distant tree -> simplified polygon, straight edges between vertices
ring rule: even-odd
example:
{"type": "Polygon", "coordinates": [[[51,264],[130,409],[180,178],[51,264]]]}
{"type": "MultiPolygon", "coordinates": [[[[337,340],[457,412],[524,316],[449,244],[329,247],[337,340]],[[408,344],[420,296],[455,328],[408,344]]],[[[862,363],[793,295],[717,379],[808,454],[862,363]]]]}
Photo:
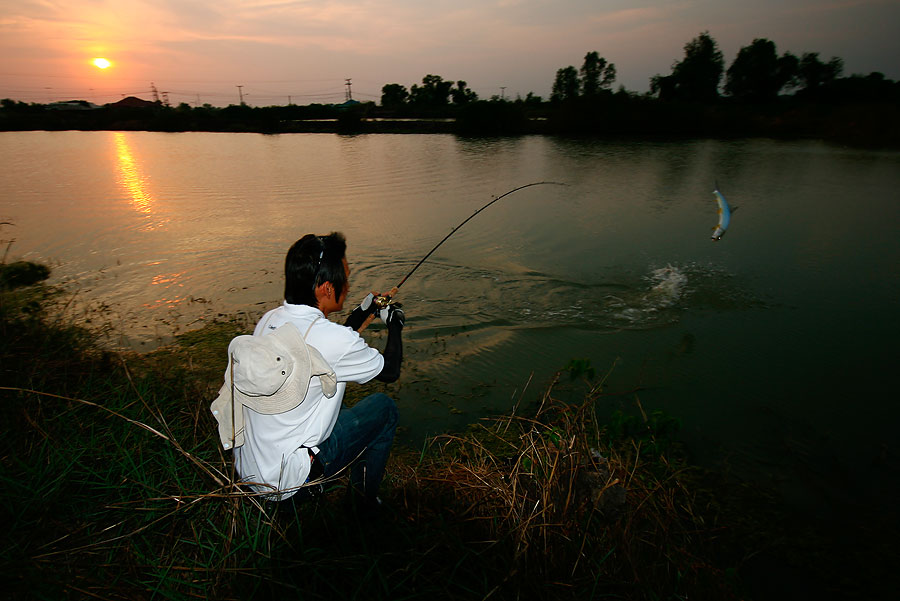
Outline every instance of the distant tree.
{"type": "Polygon", "coordinates": [[[708,32],[704,32],[684,46],[685,57],[682,61],[676,64],[673,70],[679,97],[686,100],[699,101],[705,101],[712,100],[718,97],[718,88],[724,69],[724,58],[715,41],[708,32]]]}
{"type": "Polygon", "coordinates": [[[583,65],[580,70],[581,82],[581,91],[583,95],[588,97],[597,95],[601,89],[608,89],[614,81],[616,76],[616,72],[615,65],[608,62],[595,51],[591,51],[585,55],[583,65]]]}
{"type": "Polygon", "coordinates": [[[649,92],[651,96],[655,96],[664,101],[675,99],[675,88],[676,88],[674,76],[670,75],[664,76],[657,74],[650,78],[649,92]]]}
{"type": "Polygon", "coordinates": [[[413,85],[410,90],[409,102],[415,105],[425,107],[443,107],[448,104],[451,88],[453,83],[449,81],[444,81],[442,77],[436,75],[428,74],[423,78],[421,86],[413,85]]]}
{"type": "Polygon", "coordinates": [[[22,101],[16,101],[9,98],[0,99],[0,107],[9,111],[22,111],[38,109],[42,109],[43,105],[33,103],[30,105],[22,101]]]}
{"type": "Polygon", "coordinates": [[[880,72],[873,72],[868,75],[854,74],[848,77],[836,79],[829,87],[829,96],[837,100],[849,102],[900,102],[900,83],[885,78],[884,74],[880,72]]]}
{"type": "Polygon", "coordinates": [[[524,103],[529,106],[542,104],[543,100],[542,97],[536,95],[532,92],[528,92],[524,100],[524,103]]]}
{"type": "Polygon", "coordinates": [[[557,70],[556,76],[551,93],[551,102],[562,102],[572,100],[579,96],[580,82],[578,72],[573,65],[557,70]]]}
{"type": "Polygon", "coordinates": [[[385,108],[394,109],[403,106],[410,95],[405,86],[395,83],[383,85],[381,100],[381,106],[385,108]]]}
{"type": "Polygon", "coordinates": [[[718,88],[724,69],[724,58],[715,41],[707,32],[703,32],[684,46],[685,58],[673,65],[673,70],[670,76],[657,75],[651,78],[651,90],[656,90],[662,100],[674,99],[704,102],[718,98],[718,88]]]}
{"type": "Polygon", "coordinates": [[[792,89],[796,87],[799,80],[799,59],[793,54],[789,52],[785,52],[778,60],[778,78],[784,82],[779,92],[792,89]]]}
{"type": "Polygon", "coordinates": [[[462,105],[471,102],[477,101],[478,97],[476,93],[467,87],[467,82],[460,80],[457,83],[457,87],[451,89],[450,94],[453,104],[458,105],[462,105]]]}
{"type": "Polygon", "coordinates": [[[789,52],[778,58],[775,43],[766,39],[756,38],[750,45],[741,48],[726,74],[725,92],[736,98],[755,101],[766,101],[775,99],[782,89],[796,78],[799,60],[789,52]]]}
{"type": "Polygon", "coordinates": [[[608,89],[612,87],[612,85],[615,81],[617,74],[615,64],[609,62],[603,72],[603,76],[600,83],[601,88],[608,89]]]}
{"type": "Polygon", "coordinates": [[[822,63],[817,52],[808,52],[803,54],[799,62],[798,73],[798,78],[802,89],[806,91],[812,91],[831,83],[839,77],[843,70],[843,60],[837,57],[832,57],[828,63],[822,63]]]}

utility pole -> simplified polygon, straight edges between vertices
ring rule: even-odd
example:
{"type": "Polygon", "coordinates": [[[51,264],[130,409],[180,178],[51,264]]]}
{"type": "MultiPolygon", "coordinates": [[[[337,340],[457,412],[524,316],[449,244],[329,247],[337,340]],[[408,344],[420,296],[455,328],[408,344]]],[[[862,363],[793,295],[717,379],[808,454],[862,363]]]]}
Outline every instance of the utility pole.
{"type": "Polygon", "coordinates": [[[505,98],[505,91],[506,87],[504,86],[502,86],[500,87],[501,91],[501,100],[504,100],[505,98]]]}
{"type": "Polygon", "coordinates": [[[237,87],[239,91],[240,105],[244,105],[242,90],[243,85],[238,85],[235,87],[237,87]]]}
{"type": "Polygon", "coordinates": [[[346,81],[346,88],[345,101],[349,101],[352,100],[351,82],[351,78],[348,78],[344,81],[346,81]]]}

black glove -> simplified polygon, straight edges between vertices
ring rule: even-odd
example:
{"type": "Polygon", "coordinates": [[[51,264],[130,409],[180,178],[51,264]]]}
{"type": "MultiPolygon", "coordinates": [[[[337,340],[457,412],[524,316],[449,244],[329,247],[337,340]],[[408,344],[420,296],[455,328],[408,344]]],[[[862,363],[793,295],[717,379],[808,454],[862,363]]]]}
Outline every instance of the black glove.
{"type": "Polygon", "coordinates": [[[384,367],[376,378],[377,380],[388,383],[395,382],[399,377],[403,356],[402,331],[405,319],[405,315],[398,303],[392,303],[381,309],[379,315],[385,323],[388,332],[386,345],[383,353],[384,361],[384,367]]]}
{"type": "Polygon", "coordinates": [[[346,320],[344,325],[350,327],[354,330],[359,330],[367,318],[374,313],[379,308],[374,301],[374,294],[370,293],[361,301],[359,306],[353,310],[346,320]]]}
{"type": "Polygon", "coordinates": [[[402,328],[405,322],[405,315],[399,303],[392,303],[379,310],[379,316],[386,325],[390,327],[396,323],[402,328]]]}

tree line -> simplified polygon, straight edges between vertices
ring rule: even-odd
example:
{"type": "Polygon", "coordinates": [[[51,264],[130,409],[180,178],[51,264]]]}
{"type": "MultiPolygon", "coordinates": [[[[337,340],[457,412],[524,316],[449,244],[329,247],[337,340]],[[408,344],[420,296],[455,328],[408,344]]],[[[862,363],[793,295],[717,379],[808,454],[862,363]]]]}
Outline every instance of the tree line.
{"type": "Polygon", "coordinates": [[[652,76],[648,93],[639,94],[621,87],[613,91],[617,75],[616,65],[595,51],[587,52],[579,69],[571,65],[557,70],[548,100],[530,93],[511,99],[495,96],[481,100],[464,80],[448,80],[431,73],[409,88],[396,82],[383,85],[380,102],[252,107],[242,104],[225,107],[153,104],[149,109],[107,105],[101,110],[65,112],[6,99],[0,101],[0,130],[49,129],[144,129],[164,131],[254,131],[275,133],[314,131],[490,134],[542,134],[632,136],[735,136],[814,137],[866,145],[900,146],[900,83],[885,78],[881,73],[843,77],[843,61],[835,56],[824,62],[816,52],[779,54],[773,41],[760,38],[741,48],[727,69],[722,51],[709,33],[704,31],[684,45],[684,56],[673,63],[670,74],[652,76]]]}
{"type": "Polygon", "coordinates": [[[719,97],[719,87],[724,73],[725,79],[723,90],[726,96],[739,100],[755,102],[771,102],[784,92],[795,92],[800,95],[824,97],[835,92],[836,87],[855,88],[854,94],[863,100],[881,97],[896,99],[896,85],[876,71],[867,76],[855,75],[842,81],[841,86],[836,86],[843,71],[843,60],[836,56],[824,63],[817,52],[804,52],[800,58],[789,52],[778,55],[775,43],[765,38],[754,39],[750,45],[742,47],[726,71],[722,52],[708,32],[703,32],[684,46],[684,59],[674,64],[670,75],[655,75],[650,82],[650,93],[658,96],[661,100],[714,101],[719,97]]]}
{"type": "Polygon", "coordinates": [[[838,56],[823,61],[818,52],[779,53],[775,43],[762,37],[741,48],[729,66],[715,39],[706,30],[685,44],[683,57],[674,61],[669,74],[657,74],[650,78],[649,92],[640,94],[621,87],[613,91],[617,75],[616,65],[595,51],[587,52],[579,69],[569,64],[556,71],[548,101],[530,92],[523,98],[507,99],[495,96],[483,101],[469,89],[465,80],[445,81],[440,75],[430,74],[409,89],[397,82],[383,86],[380,109],[388,114],[403,117],[455,116],[458,132],[636,135],[667,135],[817,137],[862,144],[900,146],[900,84],[877,72],[842,77],[845,64],[838,56]]]}
{"type": "MultiPolygon", "coordinates": [[[[879,72],[842,78],[843,59],[832,56],[826,63],[821,60],[818,52],[805,52],[799,57],[789,52],[778,55],[775,43],[760,37],[740,49],[736,57],[726,71],[724,56],[715,40],[707,30],[684,45],[684,57],[674,63],[670,75],[657,74],[650,78],[650,90],[645,96],[663,101],[712,102],[724,97],[747,102],[773,102],[784,93],[793,93],[801,97],[824,99],[899,101],[900,86],[879,72]]],[[[444,81],[440,75],[427,74],[420,85],[414,83],[409,90],[397,82],[382,87],[381,106],[388,109],[457,107],[480,100],[464,81],[444,81]]],[[[549,102],[556,105],[582,98],[596,98],[610,92],[617,76],[615,64],[591,50],[585,55],[580,70],[571,65],[556,71],[549,102]]],[[[530,92],[525,98],[515,99],[530,104],[541,104],[544,100],[530,92]]],[[[619,93],[636,95],[620,86],[619,93]]],[[[505,100],[494,96],[491,101],[505,100]]]]}

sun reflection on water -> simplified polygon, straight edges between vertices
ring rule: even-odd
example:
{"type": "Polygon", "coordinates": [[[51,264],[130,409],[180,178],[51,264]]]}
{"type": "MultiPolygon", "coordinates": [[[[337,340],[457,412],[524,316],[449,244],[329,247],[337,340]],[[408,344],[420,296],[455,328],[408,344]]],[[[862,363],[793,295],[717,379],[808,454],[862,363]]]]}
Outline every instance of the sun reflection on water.
{"type": "Polygon", "coordinates": [[[141,229],[153,230],[163,225],[168,221],[158,217],[155,205],[155,201],[150,193],[144,177],[127,141],[126,133],[121,132],[113,132],[116,149],[117,164],[119,171],[120,181],[128,194],[134,209],[151,220],[141,229]]]}
{"type": "Polygon", "coordinates": [[[160,297],[149,303],[144,303],[144,307],[151,309],[158,308],[165,308],[172,309],[177,307],[189,299],[183,293],[185,282],[189,277],[185,271],[177,273],[173,273],[159,274],[153,277],[150,283],[151,286],[157,286],[161,287],[160,297]]]}

